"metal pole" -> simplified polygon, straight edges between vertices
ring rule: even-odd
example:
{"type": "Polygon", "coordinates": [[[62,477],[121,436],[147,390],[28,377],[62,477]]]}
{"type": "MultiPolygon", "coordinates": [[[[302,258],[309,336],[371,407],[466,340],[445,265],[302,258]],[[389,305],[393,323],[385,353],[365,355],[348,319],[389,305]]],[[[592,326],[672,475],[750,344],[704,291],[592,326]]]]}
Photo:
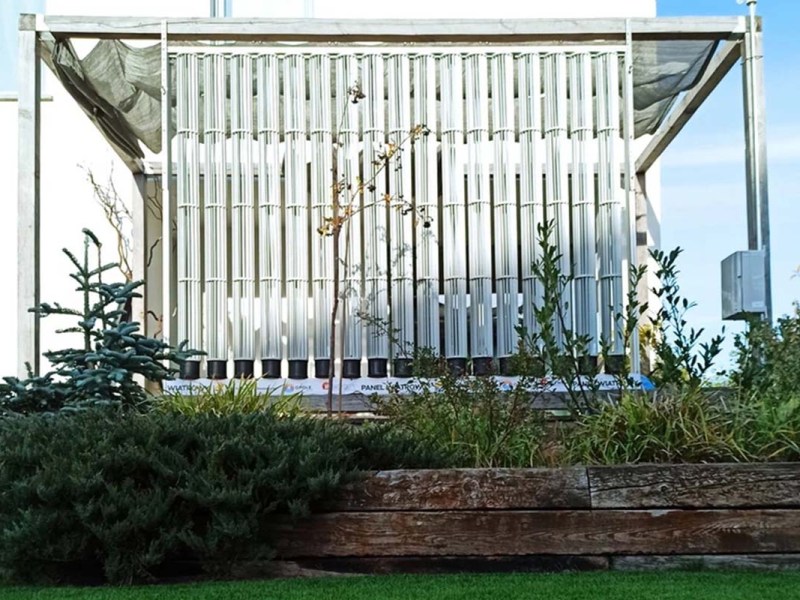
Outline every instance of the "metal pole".
{"type": "Polygon", "coordinates": [[[745,121],[747,194],[748,247],[752,250],[763,249],[764,257],[766,320],[772,322],[771,263],[766,139],[765,95],[764,91],[762,36],[757,30],[756,10],[757,0],[747,0],[749,11],[748,26],[743,47],[743,78],[745,121]]]}

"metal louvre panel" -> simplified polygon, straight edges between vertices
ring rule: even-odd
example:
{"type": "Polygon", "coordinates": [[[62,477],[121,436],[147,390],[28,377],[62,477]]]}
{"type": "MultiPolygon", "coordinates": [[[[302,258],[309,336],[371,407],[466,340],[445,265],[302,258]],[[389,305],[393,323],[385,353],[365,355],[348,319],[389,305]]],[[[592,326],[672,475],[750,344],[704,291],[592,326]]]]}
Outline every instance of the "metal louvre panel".
{"type": "Polygon", "coordinates": [[[615,51],[596,56],[594,62],[597,85],[597,131],[599,159],[598,164],[598,210],[597,214],[599,298],[601,328],[600,334],[612,354],[622,354],[623,341],[614,315],[621,314],[623,305],[622,258],[623,231],[622,227],[623,211],[620,183],[620,156],[618,150],[621,140],[619,121],[620,110],[619,93],[619,55],[615,51]]]}
{"type": "Polygon", "coordinates": [[[233,355],[235,360],[255,361],[255,224],[254,177],[252,149],[253,137],[253,63],[251,55],[231,57],[230,89],[231,139],[232,151],[231,155],[232,255],[233,323],[233,355]]]}
{"type": "Polygon", "coordinates": [[[331,314],[333,299],[333,256],[331,238],[318,232],[325,226],[325,218],[330,216],[330,207],[335,198],[332,153],[334,148],[332,130],[331,97],[323,91],[331,89],[331,70],[330,57],[326,55],[311,56],[308,63],[310,88],[315,91],[310,96],[311,191],[312,221],[311,255],[312,263],[312,283],[314,338],[314,359],[330,359],[331,314]]]}
{"type": "Polygon", "coordinates": [[[206,311],[205,316],[206,345],[207,359],[215,361],[228,361],[227,262],[228,255],[227,226],[226,98],[227,94],[226,69],[226,57],[222,55],[209,55],[204,57],[204,96],[205,194],[205,216],[204,239],[206,311]]]}
{"type": "Polygon", "coordinates": [[[484,53],[467,55],[465,63],[466,99],[467,185],[468,258],[470,311],[470,354],[473,359],[493,357],[492,313],[491,210],[489,164],[485,154],[489,146],[488,74],[487,59],[484,53]]]}
{"type": "Polygon", "coordinates": [[[281,193],[280,117],[278,96],[274,91],[279,89],[280,73],[280,60],[274,55],[258,56],[257,62],[258,192],[259,226],[258,237],[259,259],[260,342],[262,360],[280,360],[282,356],[282,316],[283,250],[284,246],[281,223],[281,193]]]}
{"type": "Polygon", "coordinates": [[[306,162],[306,89],[305,56],[292,55],[283,60],[283,79],[285,122],[285,153],[284,166],[287,248],[292,249],[286,253],[286,291],[288,311],[288,361],[304,361],[308,359],[308,300],[309,296],[308,243],[309,212],[306,162]]]}
{"type": "Polygon", "coordinates": [[[385,171],[378,157],[385,152],[384,80],[383,57],[379,54],[368,54],[362,57],[361,70],[364,98],[361,102],[363,119],[363,179],[366,186],[364,193],[364,262],[365,288],[367,321],[366,325],[367,359],[389,359],[389,343],[385,331],[389,324],[388,303],[388,230],[387,215],[388,209],[385,171]]]}
{"type": "Polygon", "coordinates": [[[187,340],[190,348],[202,348],[202,321],[201,242],[200,147],[199,132],[200,124],[199,105],[200,93],[198,56],[193,54],[176,56],[176,93],[177,179],[176,193],[177,217],[177,337],[179,342],[187,340]]]}
{"type": "Polygon", "coordinates": [[[412,207],[413,197],[412,182],[412,148],[408,141],[412,127],[411,118],[410,85],[411,81],[410,62],[407,54],[388,57],[388,139],[397,149],[389,165],[389,193],[395,206],[390,212],[390,246],[389,250],[391,281],[391,328],[396,338],[392,352],[394,358],[409,359],[413,356],[414,334],[414,307],[413,294],[414,290],[413,269],[413,221],[415,217],[412,207]]]}
{"type": "Polygon", "coordinates": [[[538,53],[523,54],[518,60],[520,153],[520,215],[522,302],[523,328],[530,334],[538,333],[539,329],[533,310],[534,306],[541,306],[543,294],[541,283],[534,276],[532,265],[542,258],[539,243],[539,228],[545,224],[544,205],[544,173],[542,167],[545,156],[542,135],[543,116],[542,111],[542,83],[541,58],[538,53]]]}
{"type": "Polygon", "coordinates": [[[493,109],[494,189],[494,242],[497,318],[497,356],[505,359],[517,351],[517,327],[519,323],[519,302],[518,239],[517,235],[518,227],[515,162],[513,157],[514,135],[514,62],[511,53],[495,55],[491,61],[493,109]]]}
{"type": "Polygon", "coordinates": [[[445,357],[449,359],[468,359],[467,336],[467,316],[466,295],[467,291],[466,246],[466,219],[464,199],[464,168],[461,156],[463,141],[463,109],[462,60],[459,54],[446,54],[439,59],[441,100],[442,217],[442,251],[443,257],[445,357]]]}
{"type": "MultiPolygon", "coordinates": [[[[544,133],[546,150],[545,185],[546,198],[545,213],[547,221],[553,225],[550,243],[556,246],[560,257],[559,263],[560,271],[563,275],[570,275],[572,271],[570,241],[570,205],[569,201],[567,113],[568,109],[566,55],[562,52],[545,55],[543,63],[544,100],[544,133]]],[[[571,282],[567,283],[562,290],[561,300],[564,319],[555,319],[554,328],[558,342],[563,346],[564,338],[564,331],[573,329],[572,313],[574,308],[571,282]]]]}
{"type": "Polygon", "coordinates": [[[592,56],[587,52],[570,54],[568,61],[570,96],[570,135],[572,146],[572,177],[571,194],[572,216],[572,254],[573,262],[575,333],[589,340],[587,350],[589,356],[598,356],[597,325],[597,305],[595,208],[594,158],[591,151],[595,149],[593,115],[592,56]]]}
{"type": "Polygon", "coordinates": [[[426,126],[431,132],[416,141],[414,147],[414,198],[418,219],[415,234],[417,314],[417,347],[428,349],[437,357],[441,351],[439,325],[439,242],[437,233],[439,226],[437,145],[436,62],[432,55],[422,55],[414,58],[414,93],[413,97],[415,125],[426,126]]]}
{"type": "Polygon", "coordinates": [[[348,90],[360,82],[359,66],[357,57],[349,55],[337,58],[336,85],[336,109],[339,113],[334,118],[338,120],[337,153],[338,179],[345,184],[345,192],[339,198],[350,207],[352,215],[348,225],[342,232],[340,243],[340,257],[346,257],[349,268],[343,269],[342,282],[343,316],[344,340],[343,359],[348,360],[362,360],[362,346],[361,297],[363,292],[362,239],[362,195],[358,192],[360,185],[360,157],[359,159],[361,105],[350,101],[348,90]]]}

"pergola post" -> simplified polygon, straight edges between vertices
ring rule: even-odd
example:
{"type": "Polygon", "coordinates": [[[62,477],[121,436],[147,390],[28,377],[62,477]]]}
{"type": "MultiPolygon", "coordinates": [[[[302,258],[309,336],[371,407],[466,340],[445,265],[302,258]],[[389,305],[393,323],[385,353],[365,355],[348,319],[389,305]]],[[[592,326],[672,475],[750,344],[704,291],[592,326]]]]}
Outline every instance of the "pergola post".
{"type": "Polygon", "coordinates": [[[40,304],[40,105],[40,59],[37,40],[36,20],[34,15],[21,15],[19,23],[18,54],[19,91],[18,98],[19,123],[18,150],[18,254],[17,273],[18,277],[17,300],[18,327],[17,340],[17,371],[20,377],[27,376],[28,364],[34,373],[38,374],[40,365],[40,317],[28,310],[40,304]]]}
{"type": "Polygon", "coordinates": [[[754,14],[755,2],[751,0],[748,4],[751,8],[751,16],[742,49],[744,113],[747,214],[748,250],[763,250],[764,260],[766,320],[772,322],[771,266],[766,136],[765,93],[763,71],[762,35],[757,29],[754,14]]]}

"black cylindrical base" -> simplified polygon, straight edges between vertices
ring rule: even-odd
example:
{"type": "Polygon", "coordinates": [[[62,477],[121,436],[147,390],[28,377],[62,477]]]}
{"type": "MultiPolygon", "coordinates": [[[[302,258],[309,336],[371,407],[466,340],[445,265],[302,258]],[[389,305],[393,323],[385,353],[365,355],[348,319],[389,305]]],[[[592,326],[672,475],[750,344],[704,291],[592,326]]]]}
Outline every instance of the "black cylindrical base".
{"type": "Polygon", "coordinates": [[[606,357],[604,368],[605,372],[612,375],[622,375],[625,367],[625,355],[610,355],[606,357]]]}
{"type": "Polygon", "coordinates": [[[597,374],[598,370],[598,356],[583,356],[578,358],[578,367],[580,375],[589,376],[593,376],[597,374]]]}
{"type": "Polygon", "coordinates": [[[347,379],[355,379],[360,378],[361,374],[361,363],[360,359],[345,359],[342,364],[342,378],[347,379]]]}
{"type": "Polygon", "coordinates": [[[466,374],[467,370],[467,358],[448,358],[447,363],[451,374],[455,376],[460,376],[466,374]]]}
{"type": "Polygon", "coordinates": [[[511,357],[502,357],[498,359],[499,374],[502,376],[508,376],[512,375],[513,366],[511,357]]]}
{"type": "Polygon", "coordinates": [[[234,360],[234,378],[241,379],[249,379],[254,377],[254,360],[234,360]]]}
{"type": "Polygon", "coordinates": [[[413,373],[412,364],[412,359],[394,359],[393,364],[393,373],[394,377],[405,378],[411,377],[413,373]]]}
{"type": "Polygon", "coordinates": [[[207,360],[207,374],[208,378],[213,380],[226,379],[227,377],[227,362],[223,360],[207,360]]]}
{"type": "Polygon", "coordinates": [[[200,378],[200,362],[195,360],[187,360],[180,365],[179,372],[179,379],[188,380],[195,380],[200,378]]]}
{"type": "Polygon", "coordinates": [[[329,359],[316,359],[314,367],[314,377],[318,379],[327,379],[330,374],[330,365],[331,363],[329,359]]]}
{"type": "Polygon", "coordinates": [[[373,378],[385,378],[388,374],[388,359],[368,359],[368,377],[373,378]]]}
{"type": "Polygon", "coordinates": [[[261,364],[262,378],[275,379],[281,378],[281,360],[277,359],[262,359],[261,364]]]}
{"type": "Polygon", "coordinates": [[[289,374],[288,372],[289,379],[306,379],[308,376],[308,362],[305,360],[288,360],[289,368],[289,374]]]}
{"type": "Polygon", "coordinates": [[[487,376],[493,374],[493,358],[474,358],[472,362],[473,364],[473,374],[476,376],[487,376]]]}

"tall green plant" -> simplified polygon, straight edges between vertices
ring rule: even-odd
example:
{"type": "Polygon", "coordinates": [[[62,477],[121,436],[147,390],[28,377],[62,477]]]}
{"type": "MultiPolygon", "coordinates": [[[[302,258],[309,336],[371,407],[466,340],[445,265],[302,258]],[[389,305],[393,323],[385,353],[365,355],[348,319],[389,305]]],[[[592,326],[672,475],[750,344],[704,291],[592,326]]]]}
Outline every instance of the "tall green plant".
{"type": "Polygon", "coordinates": [[[0,408],[15,413],[51,411],[63,408],[102,404],[136,405],[146,398],[145,390],[133,379],[138,375],[156,383],[171,378],[176,371],[169,363],[179,364],[198,352],[186,348],[186,342],[175,348],[160,340],[139,333],[140,323],[127,321],[125,307],[131,300],[140,296],[137,290],[144,282],[106,282],[103,277],[108,271],[118,269],[117,263],[103,264],[101,257],[101,243],[90,230],[84,229],[83,257],[79,260],[70,250],[62,250],[77,270],[69,276],[77,283],[82,299],[80,307],[74,308],[55,303],[43,303],[31,310],[41,317],[66,316],[78,318],[75,326],[59,329],[58,333],[80,334],[82,345],[43,353],[53,366],[53,370],[42,376],[34,376],[30,371],[27,379],[6,377],[0,387],[0,408]]]}

